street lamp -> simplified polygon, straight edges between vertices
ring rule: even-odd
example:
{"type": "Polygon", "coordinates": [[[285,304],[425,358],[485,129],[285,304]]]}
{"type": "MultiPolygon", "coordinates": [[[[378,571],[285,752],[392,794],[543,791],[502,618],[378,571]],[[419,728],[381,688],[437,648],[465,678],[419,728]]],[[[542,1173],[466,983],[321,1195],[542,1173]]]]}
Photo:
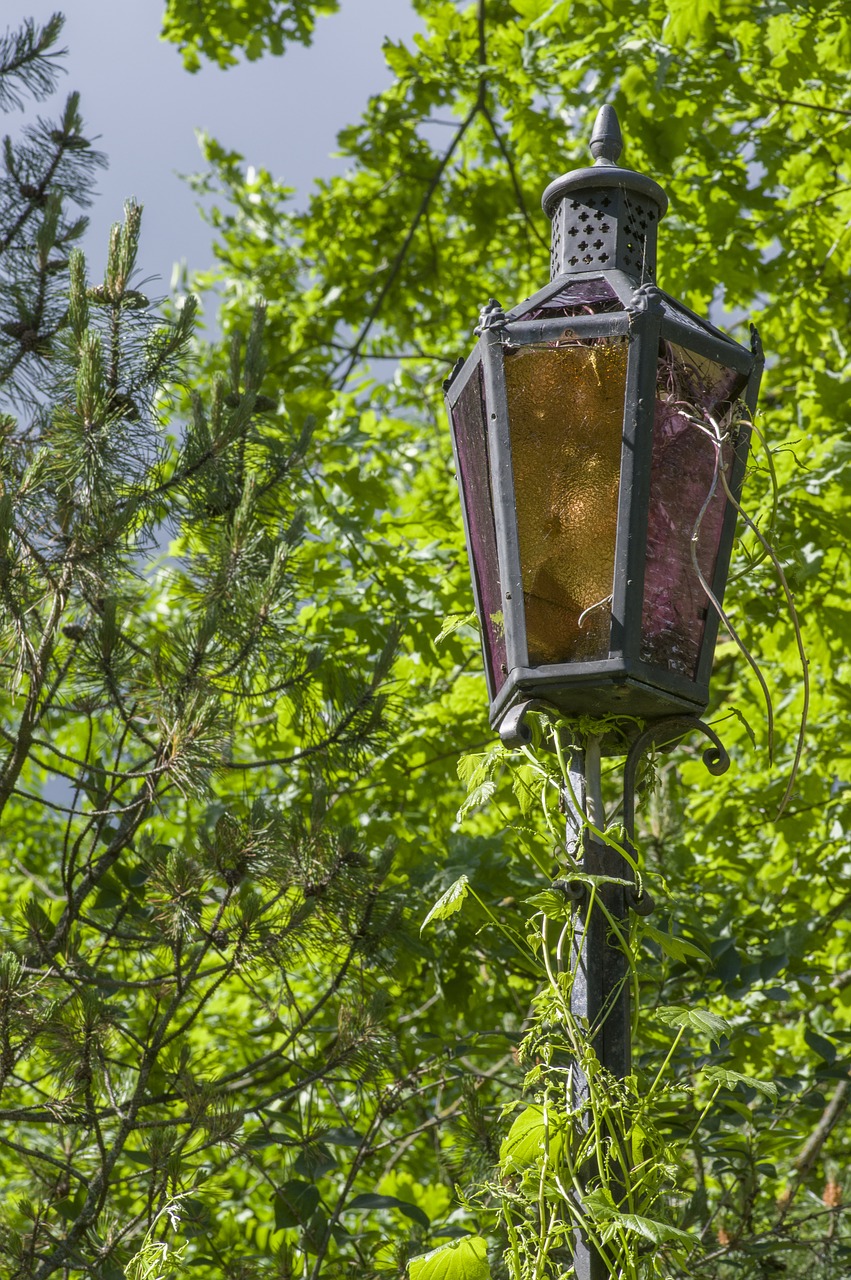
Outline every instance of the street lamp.
{"type": "Polygon", "coordinates": [[[492,723],[509,741],[516,737],[523,703],[539,699],[568,715],[609,714],[649,722],[673,715],[698,715],[705,709],[720,606],[728,569],[762,359],[755,331],[750,349],[739,344],[656,286],[656,234],[668,200],[656,181],[617,164],[623,142],[614,108],[602,107],[589,144],[596,163],[558,177],[544,192],[543,207],[552,221],[551,283],[506,314],[493,300],[482,312],[477,345],[446,386],[476,605],[481,627],[492,723]]]}
{"type": "MultiPolygon", "coordinates": [[[[570,734],[570,775],[563,799],[576,872],[554,882],[575,903],[571,1008],[606,1071],[621,1079],[630,1072],[630,1011],[625,952],[614,936],[632,909],[643,914],[653,909],[616,842],[599,838],[607,823],[601,787],[601,753],[624,755],[622,814],[627,853],[632,852],[636,776],[643,753],[698,729],[712,741],[703,758],[712,773],[723,773],[730,761],[715,731],[698,719],[708,703],[711,668],[763,360],[755,328],[745,348],[656,285],[656,229],[669,203],[656,181],[617,164],[623,142],[614,109],[601,108],[589,144],[596,163],[558,177],[544,192],[543,206],[552,222],[551,282],[507,314],[492,300],[481,313],[476,347],[445,384],[476,608],[480,624],[492,725],[510,745],[531,740],[526,715],[533,708],[559,724],[567,717],[605,721],[600,732],[570,734]]],[[[601,1280],[611,1272],[582,1231],[575,1241],[573,1263],[577,1280],[601,1280]]],[[[572,1106],[588,1098],[587,1080],[572,1070],[572,1106]]]]}

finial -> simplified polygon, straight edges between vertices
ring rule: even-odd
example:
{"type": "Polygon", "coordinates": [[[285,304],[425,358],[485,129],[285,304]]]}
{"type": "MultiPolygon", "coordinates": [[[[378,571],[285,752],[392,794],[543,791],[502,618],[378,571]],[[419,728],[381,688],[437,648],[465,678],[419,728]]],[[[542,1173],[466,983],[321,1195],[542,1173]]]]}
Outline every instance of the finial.
{"type": "MultiPolygon", "coordinates": [[[[618,239],[622,220],[625,229],[628,221],[625,209],[616,210],[612,205],[627,193],[634,202],[636,197],[651,204],[644,210],[647,226],[638,263],[641,278],[652,278],[655,260],[655,227],[668,208],[667,198],[661,187],[651,178],[618,165],[623,140],[615,109],[610,105],[603,105],[598,112],[590,140],[590,150],[595,159],[595,165],[569,171],[550,183],[543,193],[542,202],[545,213],[553,220],[558,243],[559,274],[577,271],[623,269],[634,273],[636,262],[623,256],[627,251],[626,240],[598,245],[594,242],[603,234],[602,221],[607,221],[607,230],[618,239]],[[564,225],[558,222],[559,211],[566,199],[570,205],[570,213],[564,211],[564,225]],[[602,224],[591,235],[592,222],[602,224]],[[581,206],[587,216],[583,218],[578,212],[581,206]]],[[[635,228],[628,235],[634,239],[635,228]]]]}
{"type": "Polygon", "coordinates": [[[618,119],[614,108],[610,105],[605,105],[600,108],[596,118],[590,141],[590,150],[597,166],[616,165],[623,148],[623,139],[618,119]]]}

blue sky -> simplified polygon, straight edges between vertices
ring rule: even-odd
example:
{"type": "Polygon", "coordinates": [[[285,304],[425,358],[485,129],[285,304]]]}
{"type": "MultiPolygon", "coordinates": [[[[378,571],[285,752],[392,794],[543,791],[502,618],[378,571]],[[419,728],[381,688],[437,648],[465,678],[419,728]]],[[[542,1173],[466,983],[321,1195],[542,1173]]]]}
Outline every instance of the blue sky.
{"type": "MultiPolygon", "coordinates": [[[[133,195],[145,206],[140,264],[144,277],[159,277],[151,293],[168,292],[174,263],[184,259],[190,270],[206,268],[211,259],[211,234],[195,209],[195,198],[177,175],[201,168],[195,130],[202,129],[245,156],[247,164],[265,167],[284,183],[304,193],[313,178],[332,174],[342,166],[332,158],[337,130],[358,117],[369,94],[391,82],[380,48],[385,37],[409,40],[420,26],[407,0],[342,0],[339,14],[319,20],[312,48],[291,47],[282,58],[270,58],[224,71],[206,66],[194,76],[184,71],[178,50],[158,39],[162,6],[159,0],[70,0],[64,5],[40,0],[5,0],[3,22],[13,28],[27,15],[42,21],[58,8],[67,15],[63,41],[69,51],[59,93],[80,90],[85,121],[110,159],[110,169],[98,177],[99,198],[91,212],[91,225],[85,246],[94,274],[102,270],[109,225],[120,217],[124,200],[133,195]]],[[[15,115],[3,121],[3,132],[15,132],[15,115]]]]}

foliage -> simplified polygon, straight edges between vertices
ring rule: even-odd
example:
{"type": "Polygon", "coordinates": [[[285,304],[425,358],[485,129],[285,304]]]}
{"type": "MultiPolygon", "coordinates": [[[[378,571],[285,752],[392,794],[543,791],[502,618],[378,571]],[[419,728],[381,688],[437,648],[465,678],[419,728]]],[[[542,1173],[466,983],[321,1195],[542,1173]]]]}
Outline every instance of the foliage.
{"type": "MultiPolygon", "coordinates": [[[[384,47],[396,80],[340,138],[350,173],[318,187],[305,212],[290,212],[286,188],[208,140],[212,172],[200,185],[221,195],[214,221],[221,247],[226,323],[239,323],[252,288],[266,294],[275,342],[272,375],[358,423],[360,466],[342,487],[368,590],[383,598],[396,587],[400,547],[408,546],[404,591],[393,598],[407,626],[400,672],[413,705],[434,657],[424,630],[469,609],[439,396],[439,382],[467,342],[478,303],[493,295],[512,302],[547,279],[545,234],[533,209],[553,170],[580,162],[599,102],[614,102],[626,130],[628,163],[663,180],[673,205],[660,234],[662,282],[691,305],[738,328],[755,318],[769,355],[759,426],[769,447],[757,451],[748,480],[748,507],[774,545],[803,623],[811,682],[811,716],[801,771],[784,811],[777,817],[790,774],[802,702],[799,652],[785,601],[756,534],[743,531],[727,601],[730,617],[767,677],[779,715],[772,764],[758,688],[732,643],[719,644],[712,714],[734,756],[734,773],[710,789],[690,748],[655,764],[656,791],[648,789],[643,844],[648,873],[663,876],[671,893],[654,935],[646,933],[638,967],[644,1005],[709,1010],[729,1022],[729,1035],[709,1053],[709,1068],[732,1073],[695,1135],[690,1162],[669,1210],[703,1245],[688,1274],[721,1279],[784,1267],[788,1274],[835,1274],[846,1265],[841,1209],[848,1024],[847,910],[848,772],[843,748],[849,635],[844,602],[848,537],[848,228],[849,22],[840,3],[685,4],[674,0],[567,5],[541,0],[489,0],[476,6],[432,2],[418,6],[428,28],[415,47],[384,47]],[[421,573],[422,547],[452,572],[421,573]],[[777,1104],[739,1077],[777,1086],[777,1104]],[[408,495],[394,477],[408,464],[408,495]],[[566,154],[553,163],[555,137],[566,154]]],[[[462,875],[496,917],[523,935],[522,900],[531,875],[556,875],[556,865],[534,847],[499,768],[489,780],[490,800],[455,836],[434,900],[462,875]],[[488,883],[477,842],[501,828],[509,885],[488,883]]],[[[469,894],[462,911],[436,926],[480,964],[475,1000],[507,1028],[534,993],[524,969],[512,960],[512,987],[494,980],[511,951],[469,894]]],[[[432,741],[471,742],[480,732],[466,694],[419,711],[416,737],[400,732],[383,770],[432,741]]],[[[449,783],[434,780],[425,816],[404,800],[404,824],[429,852],[451,826],[443,804],[449,783]]],[[[636,1067],[652,1072],[672,1049],[672,1028],[647,1020],[637,1046],[636,1067]]],[[[460,626],[440,646],[443,671],[472,670],[475,639],[460,626]]],[[[669,1065],[684,1087],[693,1079],[698,1046],[684,1033],[669,1065]]],[[[486,1084],[479,1094],[482,1139],[489,1124],[500,1139],[498,1091],[486,1084]]],[[[492,1240],[491,1266],[498,1274],[504,1241],[492,1240]]],[[[683,1137],[681,1116],[671,1113],[667,1132],[683,1137]]]]}
{"type": "Polygon", "coordinates": [[[229,0],[207,0],[202,8],[195,0],[169,0],[163,19],[162,37],[179,46],[187,70],[194,72],[200,69],[202,56],[212,60],[222,67],[234,65],[238,60],[234,50],[240,50],[248,60],[256,60],[264,53],[283,54],[287,42],[294,41],[306,45],[311,44],[316,17],[337,12],[339,0],[254,0],[236,5],[229,0]]]}
{"type": "MultiPolygon", "coordinates": [[[[392,869],[392,827],[381,801],[375,830],[343,800],[384,753],[397,629],[387,613],[362,608],[355,580],[341,582],[338,549],[308,535],[314,416],[264,392],[263,307],[230,343],[227,370],[189,394],[182,388],[194,309],[191,296],[166,321],[134,284],[142,211],[131,203],[112,234],[104,280],[93,284],[78,250],[52,274],[25,273],[65,241],[62,201],[84,199],[88,169],[63,167],[62,133],[39,199],[10,240],[6,261],[27,306],[49,281],[55,314],[43,346],[13,348],[2,389],[10,400],[0,461],[0,652],[2,663],[0,798],[4,836],[0,970],[0,1276],[150,1277],[201,1265],[208,1275],[319,1273],[330,1248],[367,1265],[380,1241],[371,1215],[400,1214],[425,1244],[445,1202],[420,1206],[398,1172],[374,1191],[387,1162],[385,1124],[412,1099],[416,1126],[423,1078],[438,1091],[444,1067],[435,1053],[413,1055],[383,1012],[390,995],[428,957],[392,869]],[[324,595],[317,566],[338,579],[334,625],[315,619],[324,595]]],[[[59,32],[55,25],[9,48],[43,60],[59,32]]],[[[43,90],[36,75],[21,75],[20,85],[43,90]]]]}
{"type": "MultiPolygon", "coordinates": [[[[193,409],[157,397],[188,331],[188,315],[169,328],[124,301],[132,285],[117,260],[135,245],[134,222],[115,242],[113,275],[85,299],[79,259],[69,325],[51,337],[50,404],[12,422],[3,478],[11,500],[3,616],[13,638],[2,729],[10,737],[4,815],[8,1074],[2,1121],[7,1274],[118,1275],[175,1257],[211,1277],[381,1275],[506,1277],[513,1260],[500,1197],[549,1167],[538,1132],[556,1085],[518,1055],[554,990],[526,939],[547,915],[565,852],[532,803],[546,790],[548,821],[560,832],[553,781],[488,749],[482,681],[439,387],[487,296],[520,297],[547,279],[547,240],[535,202],[553,173],[553,138],[564,138],[564,167],[581,160],[595,107],[613,100],[627,132],[627,162],[662,179],[674,206],[660,234],[664,286],[736,327],[755,316],[769,355],[760,451],[748,476],[749,509],[776,549],[804,626],[812,688],[810,729],[794,792],[780,817],[802,703],[798,642],[758,537],[744,529],[726,608],[770,682],[779,714],[773,765],[753,676],[729,643],[718,646],[712,715],[735,757],[731,779],[708,787],[692,747],[654,761],[645,781],[641,874],[666,887],[657,916],[632,943],[642,1009],[635,1078],[659,1082],[652,1208],[618,1224],[603,1193],[594,1210],[632,1238],[628,1263],[713,1280],[772,1274],[832,1278],[847,1270],[848,1229],[843,1210],[849,1029],[847,661],[849,196],[849,19],[841,3],[494,0],[420,0],[426,31],[413,48],[385,46],[395,81],[340,138],[351,171],[315,189],[307,211],[292,211],[286,187],[208,139],[209,172],[197,185],[214,193],[229,352],[208,352],[193,409]],[[455,763],[461,751],[472,798],[462,819],[455,763]],[[151,564],[165,529],[175,536],[171,555],[151,564]],[[258,292],[267,298],[265,334],[253,318],[258,292]]],[[[271,45],[277,10],[197,48],[221,61],[271,45]]],[[[557,1274],[533,1243],[543,1217],[522,1220],[532,1268],[557,1274]]],[[[611,1101],[634,1130],[636,1091],[611,1101]]]]}
{"type": "MultiPolygon", "coordinates": [[[[90,203],[89,190],[91,175],[105,160],[86,137],[79,109],[79,94],[71,93],[58,121],[40,118],[25,127],[19,140],[3,138],[3,166],[0,175],[0,378],[5,398],[17,398],[39,381],[66,313],[68,254],[85,230],[87,219],[69,212],[69,206],[85,207],[90,203]]],[[[41,28],[31,21],[0,38],[0,111],[21,108],[28,97],[41,102],[54,90],[57,74],[55,45],[63,28],[61,15],[56,14],[41,28]]]]}
{"type": "MultiPolygon", "coordinates": [[[[607,1275],[622,1280],[691,1273],[699,1249],[692,1235],[679,1224],[678,1188],[689,1179],[689,1148],[723,1092],[733,1096],[741,1085],[754,1098],[777,1100],[777,1085],[711,1063],[705,1056],[686,1076],[670,1069],[684,1040],[725,1047],[733,1031],[728,1020],[697,1004],[634,1010],[633,1026],[640,1044],[650,1023],[658,1038],[673,1037],[663,1053],[617,1079],[597,1054],[608,1020],[621,1016],[621,987],[637,992],[641,981],[640,952],[648,939],[673,960],[709,959],[693,942],[650,925],[642,915],[634,928],[606,890],[637,883],[643,896],[668,897],[665,882],[650,872],[619,824],[594,826],[573,786],[572,757],[598,734],[619,730],[617,721],[590,726],[552,715],[542,715],[537,747],[494,748],[465,771],[472,794],[482,794],[482,778],[507,767],[519,796],[539,792],[543,813],[542,831],[553,833],[567,806],[574,854],[566,848],[560,873],[550,887],[526,899],[539,915],[513,943],[538,972],[538,985],[517,1056],[526,1069],[522,1092],[535,1101],[505,1103],[502,1115],[514,1117],[501,1145],[497,1174],[476,1189],[473,1200],[480,1217],[506,1242],[505,1263],[511,1280],[540,1275],[572,1276],[571,1261],[581,1244],[596,1251],[607,1275]],[[599,951],[585,955],[586,937],[600,915],[611,947],[624,955],[623,977],[597,1015],[586,1005],[584,964],[603,963],[599,951]],[[616,852],[620,875],[589,874],[578,853],[587,838],[616,852]]],[[[444,918],[460,908],[464,898],[453,887],[432,910],[430,917],[444,918]]]]}

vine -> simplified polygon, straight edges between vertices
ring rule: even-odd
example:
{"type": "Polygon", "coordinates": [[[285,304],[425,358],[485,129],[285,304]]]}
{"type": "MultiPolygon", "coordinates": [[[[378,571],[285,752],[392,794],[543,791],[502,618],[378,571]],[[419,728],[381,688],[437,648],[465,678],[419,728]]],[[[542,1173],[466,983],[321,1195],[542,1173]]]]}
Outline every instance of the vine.
{"type": "MultiPolygon", "coordinates": [[[[573,998],[585,936],[596,911],[604,916],[609,943],[623,955],[636,1029],[639,1015],[637,949],[646,937],[674,960],[707,959],[696,945],[639,917],[634,925],[617,917],[603,902],[605,886],[617,885],[665,899],[668,891],[660,877],[650,875],[637,848],[620,824],[592,821],[571,777],[571,760],[578,748],[622,726],[610,719],[571,721],[541,714],[536,745],[510,749],[500,743],[481,755],[464,757],[458,769],[469,790],[459,817],[488,801],[496,790],[498,774],[507,771],[525,814],[537,803],[559,851],[559,866],[548,887],[526,899],[531,911],[525,938],[504,924],[462,875],[433,906],[422,926],[451,916],[472,896],[488,919],[535,968],[540,980],[517,1056],[525,1072],[520,1095],[503,1105],[501,1119],[508,1122],[493,1175],[462,1197],[486,1230],[504,1243],[499,1272],[514,1280],[568,1280],[576,1275],[574,1260],[584,1250],[598,1256],[608,1280],[649,1280],[686,1266],[696,1257],[697,1241],[681,1224],[682,1198],[677,1191],[689,1173],[686,1152],[721,1091],[743,1085],[765,1097],[776,1097],[775,1085],[716,1066],[701,1066],[685,1079],[672,1070],[673,1057],[687,1033],[717,1045],[730,1029],[723,1018],[703,1008],[661,1006],[649,1013],[668,1035],[668,1050],[651,1080],[631,1071],[621,1080],[602,1064],[594,1044],[612,1010],[612,1001],[593,1025],[577,1014],[573,998]],[[628,872],[623,877],[589,874],[575,850],[587,837],[619,854],[628,872]],[[664,1120],[673,1112],[696,1116],[688,1134],[674,1138],[664,1120]],[[563,814],[567,807],[577,820],[573,851],[564,840],[563,814]]],[[[492,1275],[482,1236],[455,1240],[411,1262],[411,1280],[485,1280],[492,1275]]],[[[532,851],[537,868],[543,871],[548,858],[532,851]]]]}

